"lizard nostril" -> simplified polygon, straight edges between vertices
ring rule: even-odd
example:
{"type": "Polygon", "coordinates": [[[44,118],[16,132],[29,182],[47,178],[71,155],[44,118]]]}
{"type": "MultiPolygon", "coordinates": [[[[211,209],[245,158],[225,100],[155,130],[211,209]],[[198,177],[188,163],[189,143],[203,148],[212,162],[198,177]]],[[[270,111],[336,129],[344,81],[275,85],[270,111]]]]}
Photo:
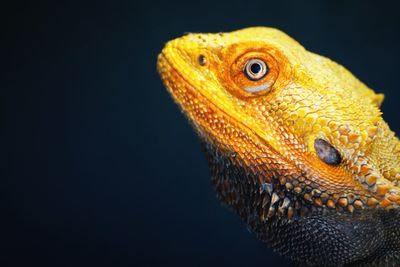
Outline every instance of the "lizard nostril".
{"type": "Polygon", "coordinates": [[[199,55],[198,60],[199,64],[202,66],[206,65],[207,61],[206,57],[203,55],[199,55]]]}
{"type": "Polygon", "coordinates": [[[341,163],[341,157],[339,153],[331,144],[324,140],[317,138],[319,139],[315,139],[314,146],[314,147],[319,158],[326,163],[330,165],[337,165],[341,163]]]}

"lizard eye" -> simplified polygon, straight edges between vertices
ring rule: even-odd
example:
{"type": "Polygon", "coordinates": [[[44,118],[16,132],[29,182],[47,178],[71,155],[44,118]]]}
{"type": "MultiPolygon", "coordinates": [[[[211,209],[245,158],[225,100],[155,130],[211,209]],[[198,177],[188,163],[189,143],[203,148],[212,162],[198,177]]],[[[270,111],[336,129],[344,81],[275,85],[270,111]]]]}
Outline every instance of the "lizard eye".
{"type": "Polygon", "coordinates": [[[282,88],[285,83],[290,80],[289,78],[291,73],[290,64],[288,64],[286,59],[278,50],[256,47],[251,42],[251,49],[243,51],[243,49],[239,49],[235,46],[225,51],[224,54],[227,58],[222,65],[221,74],[221,79],[226,85],[230,92],[236,96],[242,98],[250,98],[262,96],[268,94],[274,87],[275,89],[282,88]]]}
{"type": "Polygon", "coordinates": [[[269,69],[266,63],[260,59],[256,58],[252,59],[250,59],[246,64],[244,70],[245,75],[250,79],[250,80],[255,81],[262,79],[269,71],[269,69]]]}

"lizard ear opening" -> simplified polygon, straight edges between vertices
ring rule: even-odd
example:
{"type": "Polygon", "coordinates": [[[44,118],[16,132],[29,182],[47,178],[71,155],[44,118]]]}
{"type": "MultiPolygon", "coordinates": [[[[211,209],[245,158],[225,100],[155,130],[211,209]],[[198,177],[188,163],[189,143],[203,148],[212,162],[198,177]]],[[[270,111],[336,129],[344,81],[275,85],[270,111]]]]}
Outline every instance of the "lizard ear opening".
{"type": "Polygon", "coordinates": [[[331,144],[326,141],[322,139],[317,138],[314,142],[314,147],[317,154],[320,159],[326,163],[330,165],[337,165],[341,163],[342,159],[339,153],[331,144]]]}

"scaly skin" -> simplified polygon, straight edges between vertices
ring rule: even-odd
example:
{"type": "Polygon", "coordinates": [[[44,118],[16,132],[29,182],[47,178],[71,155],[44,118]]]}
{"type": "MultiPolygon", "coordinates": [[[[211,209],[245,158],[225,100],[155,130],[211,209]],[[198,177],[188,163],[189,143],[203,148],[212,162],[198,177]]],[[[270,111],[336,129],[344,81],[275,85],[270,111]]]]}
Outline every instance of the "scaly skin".
{"type": "Polygon", "coordinates": [[[163,81],[173,98],[183,111],[201,138],[209,163],[213,181],[220,199],[233,209],[258,237],[279,253],[290,258],[295,262],[311,265],[399,265],[400,242],[398,226],[400,197],[400,146],[399,141],[382,118],[379,107],[384,95],[377,94],[352,75],[348,70],[327,58],[311,53],[285,34],[273,28],[254,27],[229,33],[207,34],[190,34],[168,42],[159,57],[157,67],[163,81]],[[253,58],[260,59],[267,64],[269,71],[261,80],[252,80],[245,73],[245,65],[253,58]],[[316,149],[317,139],[323,139],[338,152],[341,160],[336,164],[328,164],[316,149]]]}

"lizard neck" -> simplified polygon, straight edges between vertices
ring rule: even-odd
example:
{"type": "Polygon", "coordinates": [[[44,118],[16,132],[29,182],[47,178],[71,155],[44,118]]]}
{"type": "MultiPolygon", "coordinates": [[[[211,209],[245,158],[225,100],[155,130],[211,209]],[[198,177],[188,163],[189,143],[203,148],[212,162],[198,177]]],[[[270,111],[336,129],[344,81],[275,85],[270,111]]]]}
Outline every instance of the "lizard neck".
{"type": "MultiPolygon", "coordinates": [[[[208,162],[213,184],[220,199],[224,203],[240,216],[244,223],[255,229],[258,225],[277,220],[286,222],[290,222],[311,213],[317,214],[330,212],[317,206],[311,201],[306,200],[290,188],[287,188],[287,184],[285,181],[285,174],[281,173],[279,169],[274,170],[269,168],[267,173],[263,165],[257,165],[256,161],[251,165],[239,157],[237,153],[212,142],[206,142],[202,141],[202,146],[208,162]]],[[[313,190],[310,188],[310,195],[313,190]]]]}
{"type": "Polygon", "coordinates": [[[400,212],[396,209],[390,211],[378,210],[371,210],[367,212],[356,211],[350,214],[320,208],[300,197],[280,183],[279,173],[270,173],[270,177],[264,172],[258,172],[256,166],[247,166],[235,153],[211,142],[203,142],[202,146],[209,164],[213,184],[220,200],[233,210],[256,236],[276,252],[289,258],[295,262],[300,262],[309,266],[341,266],[349,264],[353,266],[380,266],[384,263],[397,263],[397,252],[400,248],[400,241],[396,237],[400,235],[400,230],[397,226],[400,216],[400,212]]]}

